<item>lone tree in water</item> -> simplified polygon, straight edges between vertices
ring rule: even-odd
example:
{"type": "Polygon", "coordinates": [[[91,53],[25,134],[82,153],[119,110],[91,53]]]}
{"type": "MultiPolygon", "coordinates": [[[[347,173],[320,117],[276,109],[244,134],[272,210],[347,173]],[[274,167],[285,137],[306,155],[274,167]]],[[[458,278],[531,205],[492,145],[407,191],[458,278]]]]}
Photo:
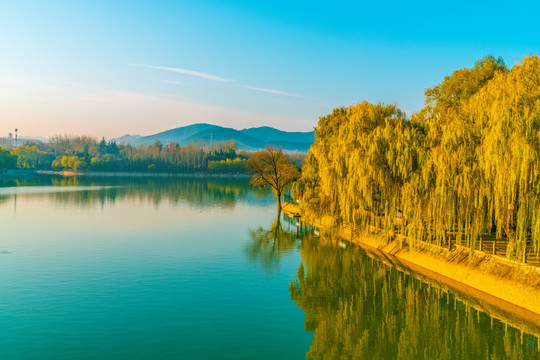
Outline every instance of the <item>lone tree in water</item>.
{"type": "Polygon", "coordinates": [[[290,161],[281,150],[268,146],[265,150],[253,153],[246,163],[247,168],[254,174],[251,180],[250,184],[260,187],[269,187],[273,190],[274,194],[278,201],[278,212],[281,208],[281,196],[286,187],[290,185],[294,181],[299,178],[299,173],[296,167],[290,161]]]}

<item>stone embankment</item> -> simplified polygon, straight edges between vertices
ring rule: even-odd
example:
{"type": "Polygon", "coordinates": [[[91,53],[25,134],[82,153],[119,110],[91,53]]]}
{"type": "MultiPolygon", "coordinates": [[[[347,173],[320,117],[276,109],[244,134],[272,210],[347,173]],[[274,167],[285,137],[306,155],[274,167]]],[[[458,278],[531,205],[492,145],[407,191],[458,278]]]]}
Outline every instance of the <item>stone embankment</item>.
{"type": "MultiPolygon", "coordinates": [[[[300,216],[303,221],[318,228],[321,232],[328,231],[332,232],[339,237],[357,245],[378,258],[399,268],[408,270],[438,284],[479,300],[482,309],[491,312],[490,308],[496,308],[498,312],[513,314],[521,319],[525,319],[536,330],[540,329],[540,268],[508,260],[499,256],[495,256],[476,250],[471,256],[469,248],[455,247],[451,250],[426,243],[420,246],[410,247],[405,239],[396,239],[387,244],[383,236],[373,232],[367,232],[359,234],[352,232],[350,228],[333,226],[331,219],[327,218],[315,218],[302,215],[298,206],[291,203],[283,203],[282,208],[286,214],[300,216]]],[[[509,316],[503,316],[506,320],[509,316]]]]}

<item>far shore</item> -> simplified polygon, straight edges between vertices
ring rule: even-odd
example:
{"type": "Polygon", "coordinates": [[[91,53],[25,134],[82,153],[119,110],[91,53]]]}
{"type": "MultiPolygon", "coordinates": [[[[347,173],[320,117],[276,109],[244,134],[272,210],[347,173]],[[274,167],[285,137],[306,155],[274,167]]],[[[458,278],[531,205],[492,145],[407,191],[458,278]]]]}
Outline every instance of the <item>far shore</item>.
{"type": "Polygon", "coordinates": [[[34,173],[46,175],[56,175],[68,177],[77,176],[102,177],[237,177],[241,178],[250,177],[253,175],[242,173],[177,173],[155,172],[114,172],[102,171],[98,172],[92,171],[77,172],[73,171],[56,171],[40,170],[34,173]]]}

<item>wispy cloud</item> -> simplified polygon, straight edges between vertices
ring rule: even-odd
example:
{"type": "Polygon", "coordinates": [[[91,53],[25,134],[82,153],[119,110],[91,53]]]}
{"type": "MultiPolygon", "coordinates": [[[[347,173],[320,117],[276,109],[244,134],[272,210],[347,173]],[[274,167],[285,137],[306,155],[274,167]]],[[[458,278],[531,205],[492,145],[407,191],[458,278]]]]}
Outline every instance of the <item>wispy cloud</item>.
{"type": "MultiPolygon", "coordinates": [[[[130,66],[134,66],[152,69],[156,69],[168,71],[185,74],[206,79],[215,81],[231,83],[235,83],[235,79],[227,79],[214,75],[186,69],[171,67],[156,66],[152,65],[133,64],[129,64],[130,66]]],[[[248,89],[284,96],[301,98],[301,95],[288,92],[280,90],[263,88],[247,85],[235,84],[236,86],[248,89]]],[[[162,80],[163,83],[176,84],[180,83],[175,81],[169,80],[162,80]]]]}
{"type": "Polygon", "coordinates": [[[237,85],[240,87],[258,91],[260,91],[275,94],[293,97],[303,97],[300,95],[283,91],[279,90],[262,88],[246,85],[237,85]]]}
{"type": "Polygon", "coordinates": [[[233,80],[220,77],[215,75],[194,71],[180,68],[168,67],[148,65],[136,64],[128,64],[131,66],[143,67],[146,68],[163,70],[173,72],[180,73],[197,77],[215,81],[224,82],[233,82],[233,80]]]}

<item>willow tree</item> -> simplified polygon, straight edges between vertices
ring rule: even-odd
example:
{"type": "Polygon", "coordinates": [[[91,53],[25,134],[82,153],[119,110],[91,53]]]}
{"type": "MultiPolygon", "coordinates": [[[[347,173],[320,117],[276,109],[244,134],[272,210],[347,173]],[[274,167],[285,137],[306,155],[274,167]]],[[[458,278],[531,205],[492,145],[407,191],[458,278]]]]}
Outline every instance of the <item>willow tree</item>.
{"type": "Polygon", "coordinates": [[[482,172],[481,185],[478,190],[480,196],[485,196],[487,217],[492,221],[498,238],[506,237],[510,242],[507,255],[515,254],[521,258],[525,257],[527,239],[531,240],[537,253],[540,249],[540,59],[534,55],[524,59],[507,73],[495,77],[466,104],[465,115],[481,129],[480,136],[481,142],[477,150],[478,165],[482,172]]]}
{"type": "Polygon", "coordinates": [[[471,248],[485,234],[495,233],[496,237],[508,239],[507,255],[525,259],[528,239],[532,241],[537,253],[540,249],[540,161],[540,62],[538,57],[528,57],[508,71],[501,59],[488,57],[479,61],[473,69],[460,70],[426,93],[426,107],[416,116],[429,130],[425,140],[429,155],[428,160],[423,166],[424,176],[433,179],[427,189],[429,196],[421,205],[423,221],[431,235],[440,241],[452,231],[456,232],[458,241],[465,241],[471,248]]]}
{"type": "Polygon", "coordinates": [[[412,121],[421,124],[427,130],[423,146],[426,153],[425,161],[421,164],[423,181],[412,185],[408,194],[410,203],[415,203],[416,212],[409,220],[408,231],[411,239],[434,241],[440,244],[449,242],[448,234],[456,231],[458,243],[465,240],[468,246],[473,246],[477,238],[488,228],[485,210],[485,198],[478,193],[482,174],[478,164],[476,151],[481,141],[480,130],[475,121],[464,114],[468,101],[497,75],[506,73],[507,69],[502,59],[489,56],[478,61],[472,69],[462,69],[454,71],[452,75],[446,77],[441,83],[426,91],[425,108],[412,116],[412,121]]]}
{"type": "Polygon", "coordinates": [[[394,105],[372,104],[363,102],[346,108],[336,108],[332,114],[320,118],[319,125],[315,130],[316,140],[309,153],[303,171],[303,179],[299,185],[304,187],[298,191],[313,194],[318,188],[321,211],[337,217],[346,222],[381,226],[389,229],[393,227],[393,219],[403,207],[402,188],[418,170],[422,132],[405,118],[404,113],[394,105]]]}
{"type": "Polygon", "coordinates": [[[265,150],[252,153],[246,163],[248,170],[254,174],[251,180],[250,184],[260,187],[267,187],[271,188],[278,202],[278,212],[281,208],[281,197],[285,189],[294,181],[299,178],[300,175],[297,169],[282,151],[269,145],[265,150]]]}
{"type": "Polygon", "coordinates": [[[401,228],[414,246],[419,240],[447,244],[454,239],[473,248],[486,234],[509,240],[507,255],[523,260],[526,256],[528,241],[532,242],[535,252],[540,253],[540,59],[535,56],[528,57],[508,71],[502,59],[489,56],[480,60],[470,69],[460,69],[426,92],[425,107],[409,119],[395,106],[363,102],[346,108],[335,108],[332,114],[320,118],[315,134],[316,138],[308,156],[297,192],[305,194],[303,206],[322,215],[332,215],[347,223],[364,226],[373,225],[383,229],[388,238],[392,238],[397,216],[402,217],[401,228]]]}

